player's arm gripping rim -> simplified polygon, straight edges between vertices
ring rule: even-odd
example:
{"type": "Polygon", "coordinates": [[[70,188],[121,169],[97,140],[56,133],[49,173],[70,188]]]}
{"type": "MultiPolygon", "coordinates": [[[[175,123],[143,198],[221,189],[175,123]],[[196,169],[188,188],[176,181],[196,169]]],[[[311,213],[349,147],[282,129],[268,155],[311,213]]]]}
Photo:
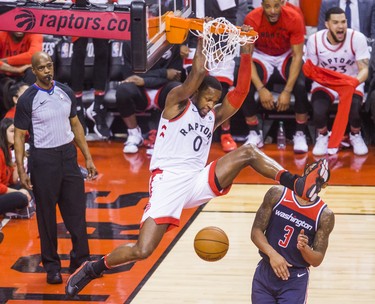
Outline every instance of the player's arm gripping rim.
{"type": "MultiPolygon", "coordinates": [[[[251,69],[252,59],[251,61],[252,43],[247,43],[241,47],[241,58],[239,70],[237,79],[237,83],[236,88],[228,93],[225,97],[222,103],[215,105],[215,129],[219,126],[226,120],[235,114],[241,106],[246,97],[248,93],[250,88],[251,78],[251,69]]],[[[242,27],[242,31],[248,31],[252,30],[252,26],[244,25],[242,27]]]]}
{"type": "Polygon", "coordinates": [[[290,274],[288,268],[293,266],[287,262],[284,257],[279,254],[269,243],[264,233],[267,228],[272,214],[273,208],[280,198],[283,192],[283,186],[274,186],[269,190],[268,190],[261,205],[256,214],[253,224],[251,232],[251,239],[258,249],[268,256],[270,261],[270,264],[276,276],[284,280],[288,280],[290,274]]]}
{"type": "Polygon", "coordinates": [[[166,98],[166,102],[164,110],[162,114],[163,118],[168,119],[174,118],[180,114],[186,107],[188,98],[198,89],[202,82],[206,74],[206,69],[204,68],[205,58],[203,54],[202,39],[198,39],[198,42],[192,65],[192,69],[187,78],[182,84],[176,87],[170,91],[166,98]]]}

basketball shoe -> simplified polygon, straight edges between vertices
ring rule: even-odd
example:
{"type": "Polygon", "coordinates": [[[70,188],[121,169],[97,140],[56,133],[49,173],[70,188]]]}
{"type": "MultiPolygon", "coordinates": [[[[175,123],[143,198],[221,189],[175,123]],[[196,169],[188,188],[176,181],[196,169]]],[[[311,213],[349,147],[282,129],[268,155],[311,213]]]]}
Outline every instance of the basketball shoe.
{"type": "Polygon", "coordinates": [[[299,196],[305,200],[311,201],[315,201],[317,199],[318,195],[322,188],[328,181],[330,177],[330,173],[328,165],[328,161],[325,159],[321,159],[313,163],[306,168],[303,176],[296,179],[294,186],[294,192],[299,196]]]}
{"type": "Polygon", "coordinates": [[[99,275],[94,272],[92,264],[95,262],[93,261],[86,261],[70,276],[67,282],[65,289],[66,294],[71,297],[73,297],[79,293],[85,286],[89,284],[93,279],[101,277],[103,275],[99,274],[99,275]]]}
{"type": "Polygon", "coordinates": [[[237,149],[237,145],[235,141],[233,139],[231,134],[230,133],[226,133],[221,135],[221,145],[224,152],[229,152],[234,150],[237,149]]]}
{"type": "Polygon", "coordinates": [[[263,135],[262,131],[259,131],[259,134],[257,131],[253,130],[251,130],[246,138],[246,140],[244,144],[252,144],[259,148],[261,148],[264,146],[263,135]]]}

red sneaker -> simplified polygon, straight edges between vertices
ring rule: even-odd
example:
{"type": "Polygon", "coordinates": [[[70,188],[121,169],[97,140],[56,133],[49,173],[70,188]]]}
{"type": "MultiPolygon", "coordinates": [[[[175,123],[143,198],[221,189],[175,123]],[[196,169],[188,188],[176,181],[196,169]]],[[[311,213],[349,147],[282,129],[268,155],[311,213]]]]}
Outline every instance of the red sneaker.
{"type": "Polygon", "coordinates": [[[229,152],[234,150],[237,149],[237,145],[235,141],[233,139],[231,135],[232,134],[226,133],[228,134],[222,134],[221,137],[221,145],[224,152],[229,152]]]}
{"type": "Polygon", "coordinates": [[[297,195],[306,200],[311,201],[315,201],[324,184],[326,184],[330,177],[330,172],[328,166],[328,161],[325,159],[320,159],[320,160],[310,165],[305,169],[304,176],[297,178],[294,184],[294,191],[297,195]]]}

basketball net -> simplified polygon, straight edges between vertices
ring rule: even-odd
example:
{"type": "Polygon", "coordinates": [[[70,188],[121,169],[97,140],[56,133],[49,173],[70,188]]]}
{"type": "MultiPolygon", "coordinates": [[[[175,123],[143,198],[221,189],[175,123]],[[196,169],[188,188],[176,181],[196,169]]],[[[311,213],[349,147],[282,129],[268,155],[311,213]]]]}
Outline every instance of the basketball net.
{"type": "Polygon", "coordinates": [[[226,63],[234,59],[238,53],[238,47],[246,44],[247,43],[253,43],[258,39],[258,35],[248,35],[244,32],[241,32],[241,28],[234,25],[224,18],[220,17],[213,20],[203,23],[203,32],[190,30],[196,36],[203,38],[203,53],[205,56],[205,67],[207,71],[210,71],[220,69],[225,69],[226,63]]]}

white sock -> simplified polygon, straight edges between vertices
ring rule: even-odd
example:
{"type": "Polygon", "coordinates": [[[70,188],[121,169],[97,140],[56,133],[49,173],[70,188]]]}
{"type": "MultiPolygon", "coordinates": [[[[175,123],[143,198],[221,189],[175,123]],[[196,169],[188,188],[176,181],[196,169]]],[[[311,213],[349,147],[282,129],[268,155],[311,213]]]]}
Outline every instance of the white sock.
{"type": "Polygon", "coordinates": [[[130,129],[127,130],[129,136],[134,135],[132,136],[142,137],[142,133],[140,128],[139,127],[138,125],[136,128],[130,129]]]}

